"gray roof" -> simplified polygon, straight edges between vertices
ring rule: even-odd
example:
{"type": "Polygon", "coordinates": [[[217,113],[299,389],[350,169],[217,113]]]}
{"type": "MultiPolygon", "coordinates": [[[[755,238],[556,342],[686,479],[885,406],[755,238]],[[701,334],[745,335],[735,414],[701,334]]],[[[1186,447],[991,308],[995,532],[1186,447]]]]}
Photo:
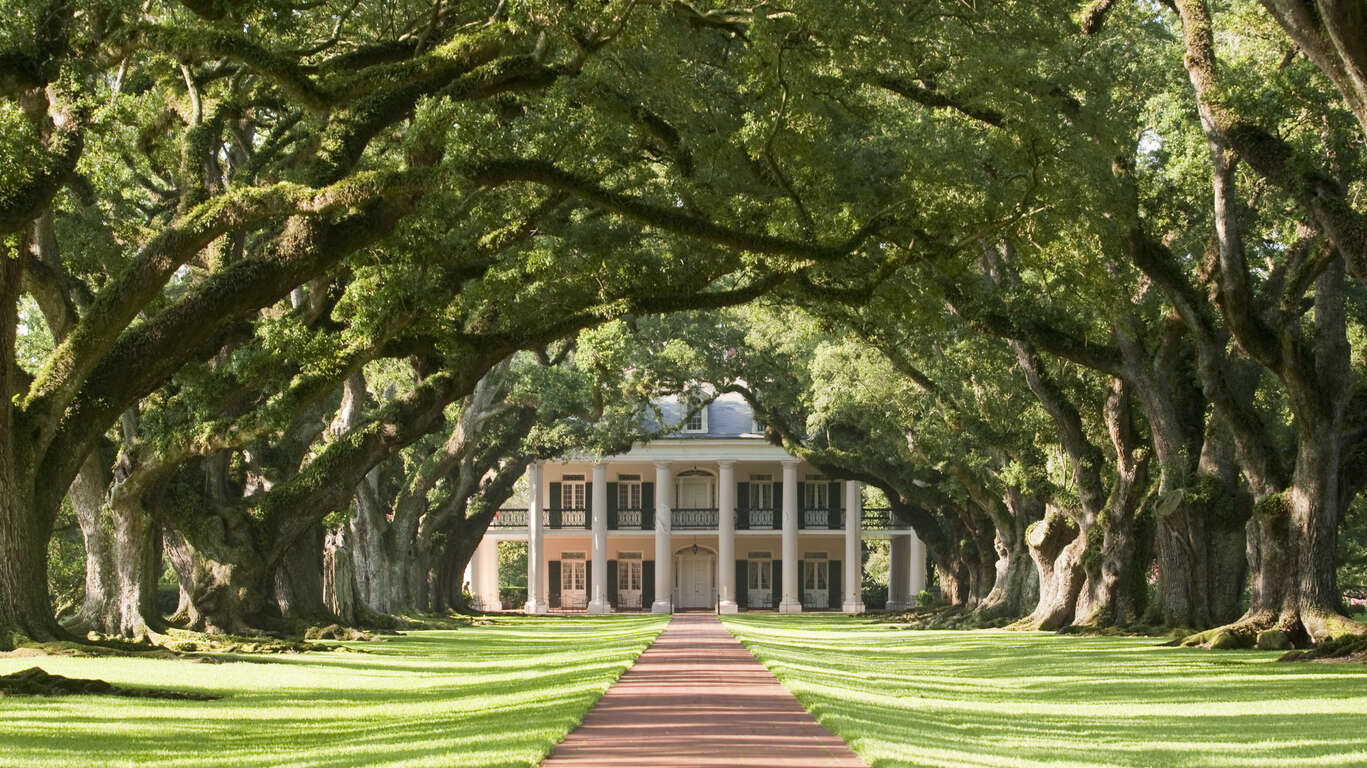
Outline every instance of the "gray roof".
{"type": "MultiPolygon", "coordinates": [[[[754,430],[753,410],[747,401],[738,394],[726,392],[707,405],[706,432],[685,432],[681,430],[667,435],[665,439],[757,438],[762,436],[754,430]]],[[[656,402],[668,425],[677,425],[688,411],[687,406],[674,397],[656,402]]]]}

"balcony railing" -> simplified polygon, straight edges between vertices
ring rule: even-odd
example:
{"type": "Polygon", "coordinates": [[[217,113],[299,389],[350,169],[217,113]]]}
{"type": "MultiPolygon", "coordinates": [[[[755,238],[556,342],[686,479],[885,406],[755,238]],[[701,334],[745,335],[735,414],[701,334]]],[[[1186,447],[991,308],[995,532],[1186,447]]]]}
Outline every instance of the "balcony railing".
{"type": "Polygon", "coordinates": [[[772,530],[780,527],[778,516],[773,509],[758,509],[741,510],[738,514],[738,527],[743,529],[758,530],[772,530]]]}
{"type": "MultiPolygon", "coordinates": [[[[678,508],[671,511],[672,528],[679,530],[714,530],[718,528],[718,510],[714,508],[678,508]]],[[[780,530],[782,526],[781,513],[772,509],[741,509],[736,512],[736,529],[741,530],[780,530]]],[[[544,527],[549,530],[588,529],[591,513],[585,509],[543,510],[542,517],[544,527]]],[[[844,524],[844,512],[821,509],[802,509],[799,514],[799,528],[810,530],[841,530],[844,524]]],[[[609,515],[611,530],[652,530],[653,510],[617,509],[609,515]]],[[[906,530],[909,525],[894,518],[890,508],[864,508],[862,515],[863,530],[906,530]]],[[[526,529],[528,522],[528,510],[524,508],[506,508],[499,510],[490,524],[491,529],[526,529]]]]}
{"type": "Polygon", "coordinates": [[[862,524],[863,530],[898,530],[910,528],[908,523],[898,520],[894,517],[890,508],[882,507],[863,508],[862,524]]]}
{"type": "Polygon", "coordinates": [[[801,511],[800,524],[801,529],[826,529],[839,528],[843,517],[842,513],[838,511],[833,512],[827,509],[805,509],[801,511]]]}
{"type": "Polygon", "coordinates": [[[528,524],[528,508],[505,508],[497,511],[490,523],[490,528],[526,528],[528,524]]]}
{"type": "Polygon", "coordinates": [[[673,529],[678,530],[716,529],[718,525],[718,510],[714,508],[680,508],[671,510],[670,522],[673,529]]]}

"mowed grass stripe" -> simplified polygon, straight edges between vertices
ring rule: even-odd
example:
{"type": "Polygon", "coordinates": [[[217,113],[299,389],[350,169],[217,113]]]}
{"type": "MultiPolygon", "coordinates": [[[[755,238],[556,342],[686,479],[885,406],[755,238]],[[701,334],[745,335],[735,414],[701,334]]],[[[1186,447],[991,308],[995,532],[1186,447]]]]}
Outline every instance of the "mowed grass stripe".
{"type": "Polygon", "coordinates": [[[756,614],[725,618],[725,624],[798,698],[823,725],[846,740],[861,758],[875,767],[940,766],[1059,768],[1075,766],[1367,766],[1367,666],[1276,663],[1276,652],[1218,652],[1160,647],[1155,639],[1071,636],[1003,631],[906,631],[870,618],[830,615],[777,616],[756,614]]]}
{"type": "Polygon", "coordinates": [[[217,766],[383,766],[527,766],[537,764],[663,629],[667,616],[621,615],[609,617],[500,617],[491,624],[460,629],[415,632],[380,643],[348,643],[371,653],[319,653],[227,657],[228,664],[205,664],[182,660],[60,657],[0,658],[0,675],[38,664],[53,674],[104,679],[120,685],[178,689],[225,696],[217,702],[189,702],[108,697],[0,698],[0,766],[35,768],[156,765],[166,768],[217,766]]]}

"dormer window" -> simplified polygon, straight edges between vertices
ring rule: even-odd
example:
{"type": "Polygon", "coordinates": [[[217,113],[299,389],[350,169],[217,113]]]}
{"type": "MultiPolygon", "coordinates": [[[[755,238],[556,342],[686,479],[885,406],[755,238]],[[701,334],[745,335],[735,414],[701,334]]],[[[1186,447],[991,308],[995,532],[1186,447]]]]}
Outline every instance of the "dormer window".
{"type": "Polygon", "coordinates": [[[702,405],[696,411],[691,413],[683,426],[682,431],[686,433],[705,433],[707,430],[707,405],[702,405]]]}

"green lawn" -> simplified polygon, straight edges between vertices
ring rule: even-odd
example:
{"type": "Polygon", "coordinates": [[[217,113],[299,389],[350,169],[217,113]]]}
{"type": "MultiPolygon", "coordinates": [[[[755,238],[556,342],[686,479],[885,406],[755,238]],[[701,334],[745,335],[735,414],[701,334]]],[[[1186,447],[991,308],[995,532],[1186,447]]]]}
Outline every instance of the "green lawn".
{"type": "Polygon", "coordinates": [[[372,653],[325,652],[244,657],[222,664],[135,658],[0,658],[0,675],[38,664],[49,672],[72,677],[98,677],[120,685],[179,689],[223,695],[219,701],[193,702],[110,697],[0,698],[0,766],[102,768],[106,766],[279,766],[284,767],[533,766],[580,721],[587,710],[662,629],[665,618],[647,615],[585,618],[499,618],[495,624],[448,631],[412,632],[384,643],[349,643],[372,653]]]}
{"type": "Polygon", "coordinates": [[[865,761],[879,768],[895,766],[1367,766],[1367,666],[1275,662],[1276,653],[1246,651],[1220,652],[1156,647],[1158,641],[1140,638],[1082,637],[1003,631],[906,631],[862,618],[825,615],[800,616],[748,615],[725,619],[726,626],[789,687],[822,724],[845,739],[865,761]]]}

